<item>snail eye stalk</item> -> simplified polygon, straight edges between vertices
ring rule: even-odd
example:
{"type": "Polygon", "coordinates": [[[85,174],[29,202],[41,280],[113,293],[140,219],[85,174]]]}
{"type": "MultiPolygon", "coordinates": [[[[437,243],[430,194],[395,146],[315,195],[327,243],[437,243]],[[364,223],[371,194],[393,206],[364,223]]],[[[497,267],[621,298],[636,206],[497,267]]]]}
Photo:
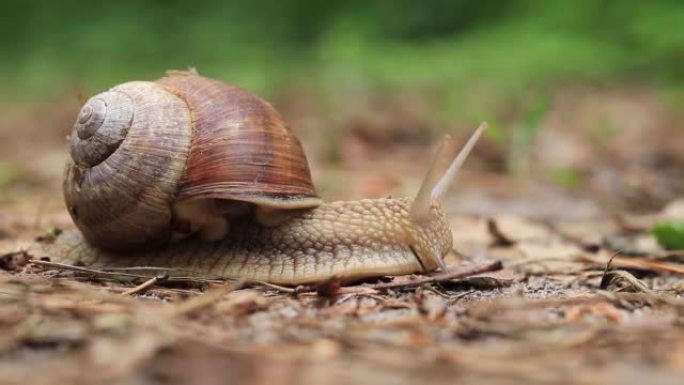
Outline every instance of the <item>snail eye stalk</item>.
{"type": "Polygon", "coordinates": [[[468,156],[477,142],[481,135],[488,126],[486,122],[483,121],[454,158],[451,153],[455,147],[453,138],[449,135],[445,135],[435,156],[433,162],[424,179],[417,195],[411,207],[411,217],[414,222],[421,222],[427,219],[431,206],[433,202],[441,202],[444,195],[449,189],[468,156]]]}

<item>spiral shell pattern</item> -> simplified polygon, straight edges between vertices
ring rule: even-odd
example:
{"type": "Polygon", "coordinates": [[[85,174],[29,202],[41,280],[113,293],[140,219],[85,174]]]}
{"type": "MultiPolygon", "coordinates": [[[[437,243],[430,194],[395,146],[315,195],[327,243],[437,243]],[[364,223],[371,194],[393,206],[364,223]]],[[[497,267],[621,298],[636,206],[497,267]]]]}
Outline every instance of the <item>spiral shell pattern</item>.
{"type": "Polygon", "coordinates": [[[114,152],[125,138],[133,119],[135,107],[132,100],[126,93],[119,91],[108,91],[92,97],[82,108],[74,126],[75,135],[71,136],[71,155],[75,163],[84,167],[92,167],[102,162],[114,152]]]}

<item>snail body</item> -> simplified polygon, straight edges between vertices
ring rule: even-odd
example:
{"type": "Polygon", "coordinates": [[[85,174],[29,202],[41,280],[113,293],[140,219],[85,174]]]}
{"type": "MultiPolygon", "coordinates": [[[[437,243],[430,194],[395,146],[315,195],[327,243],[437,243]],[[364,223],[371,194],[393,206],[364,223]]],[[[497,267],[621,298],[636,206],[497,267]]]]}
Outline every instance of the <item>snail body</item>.
{"type": "Polygon", "coordinates": [[[452,235],[439,201],[484,128],[482,124],[453,161],[446,154],[450,140],[446,138],[415,200],[390,198],[323,203],[315,192],[304,153],[299,142],[271,105],[246,91],[196,74],[176,72],[155,82],[129,82],[91,98],[81,110],[71,135],[71,158],[67,163],[64,181],[65,202],[78,230],[65,231],[51,243],[41,244],[36,252],[55,261],[110,268],[123,267],[153,274],[163,270],[172,275],[187,275],[250,279],[290,285],[320,281],[334,276],[346,281],[382,275],[397,275],[431,271],[438,267],[446,269],[442,258],[452,249],[452,235]]]}
{"type": "Polygon", "coordinates": [[[86,242],[78,231],[65,231],[52,243],[43,245],[43,253],[56,261],[102,268],[126,268],[127,272],[154,275],[163,271],[172,276],[190,276],[240,278],[290,285],[318,282],[333,277],[346,281],[384,275],[400,275],[433,270],[438,266],[430,257],[424,260],[416,257],[417,253],[428,255],[445,255],[451,248],[451,234],[445,215],[437,208],[433,209],[428,227],[415,226],[410,223],[408,214],[411,201],[407,199],[368,199],[356,201],[342,201],[323,204],[313,209],[301,212],[277,226],[264,226],[249,218],[219,241],[208,242],[195,237],[152,250],[138,252],[118,253],[95,247],[86,242]]]}

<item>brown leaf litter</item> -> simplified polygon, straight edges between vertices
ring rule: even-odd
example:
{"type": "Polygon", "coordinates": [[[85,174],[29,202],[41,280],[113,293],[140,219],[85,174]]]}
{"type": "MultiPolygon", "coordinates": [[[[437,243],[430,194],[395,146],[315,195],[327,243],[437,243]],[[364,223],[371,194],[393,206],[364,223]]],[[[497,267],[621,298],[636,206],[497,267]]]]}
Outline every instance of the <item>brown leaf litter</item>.
{"type": "MultiPolygon", "coordinates": [[[[394,277],[342,287],[335,279],[316,286],[290,288],[256,282],[147,277],[119,271],[112,272],[32,260],[22,253],[2,254],[4,272],[0,273],[0,377],[3,383],[168,383],[187,382],[216,383],[348,383],[366,381],[377,383],[568,383],[604,384],[677,383],[684,374],[684,305],[681,256],[670,256],[667,260],[618,255],[603,246],[589,250],[582,244],[596,241],[574,232],[572,237],[544,224],[506,217],[500,220],[462,217],[456,220],[478,233],[467,239],[456,237],[456,248],[469,258],[456,262],[449,256],[452,271],[425,276],[394,277]]],[[[604,226],[599,224],[583,233],[597,234],[604,226]]]]}

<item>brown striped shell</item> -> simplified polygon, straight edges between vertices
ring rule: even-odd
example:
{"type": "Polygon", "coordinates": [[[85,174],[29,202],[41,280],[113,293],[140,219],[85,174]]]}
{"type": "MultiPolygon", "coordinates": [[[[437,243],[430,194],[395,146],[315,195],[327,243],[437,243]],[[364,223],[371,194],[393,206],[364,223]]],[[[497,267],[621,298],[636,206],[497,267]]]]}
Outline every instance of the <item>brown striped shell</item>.
{"type": "Polygon", "coordinates": [[[225,212],[231,210],[230,202],[244,202],[267,210],[310,208],[320,204],[312,182],[306,157],[299,142],[278,113],[269,103],[246,91],[228,84],[191,73],[173,71],[166,77],[154,82],[127,82],[90,98],[80,111],[71,134],[71,158],[67,163],[64,182],[65,200],[72,218],[89,242],[108,249],[127,250],[154,247],[170,240],[175,231],[186,232],[197,231],[198,225],[187,220],[213,222],[223,214],[210,211],[223,207],[225,212]]]}

